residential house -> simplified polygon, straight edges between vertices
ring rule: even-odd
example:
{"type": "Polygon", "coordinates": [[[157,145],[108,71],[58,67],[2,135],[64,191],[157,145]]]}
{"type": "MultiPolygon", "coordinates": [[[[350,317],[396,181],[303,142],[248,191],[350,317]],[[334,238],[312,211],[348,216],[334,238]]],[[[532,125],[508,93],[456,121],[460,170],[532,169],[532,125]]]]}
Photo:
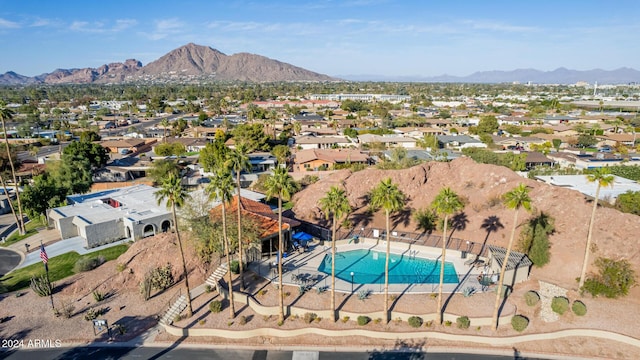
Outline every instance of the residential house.
{"type": "Polygon", "coordinates": [[[166,200],[158,204],[155,194],[158,189],[147,185],[139,184],[138,185],[84,194],[73,195],[66,197],[69,205],[47,210],[47,217],[50,225],[59,231],[62,239],[81,237],[85,242],[85,248],[91,248],[124,239],[129,239],[133,241],[167,231],[173,226],[171,212],[166,208],[166,200]]]}
{"type": "Polygon", "coordinates": [[[520,150],[527,151],[531,149],[531,145],[541,145],[548,141],[536,136],[525,137],[515,136],[507,137],[492,135],[491,136],[495,145],[501,146],[505,150],[520,150]]]}
{"type": "MultiPolygon", "coordinates": [[[[578,191],[591,198],[595,198],[595,194],[597,189],[597,184],[593,182],[588,182],[586,175],[554,175],[552,176],[535,176],[536,180],[559,187],[567,188],[573,190],[578,191]]],[[[605,187],[600,187],[599,199],[614,203],[619,195],[629,191],[640,191],[640,185],[635,181],[614,175],[613,174],[614,179],[613,186],[605,187]]]]}
{"type": "Polygon", "coordinates": [[[133,138],[129,138],[125,139],[111,140],[106,140],[99,142],[100,145],[112,153],[126,153],[130,152],[137,153],[146,151],[150,150],[152,146],[156,143],[156,140],[149,140],[133,138]]]}
{"type": "Polygon", "coordinates": [[[474,138],[467,135],[440,135],[436,137],[440,143],[446,148],[455,149],[459,149],[459,150],[470,147],[478,147],[485,148],[488,146],[479,140],[474,138]]]}
{"type": "Polygon", "coordinates": [[[538,166],[549,166],[549,167],[553,166],[555,162],[547,157],[543,153],[537,152],[526,152],[525,165],[526,170],[530,170],[538,166]]]}
{"type": "Polygon", "coordinates": [[[338,147],[346,147],[354,145],[347,137],[343,136],[299,136],[295,138],[295,143],[297,147],[304,150],[309,149],[326,149],[338,147]]]}
{"type": "Polygon", "coordinates": [[[295,153],[294,164],[294,171],[310,171],[322,169],[332,169],[339,165],[352,164],[358,163],[363,164],[370,164],[370,159],[368,155],[364,154],[357,150],[343,149],[337,149],[333,150],[329,149],[309,149],[307,150],[302,150],[295,153]]]}
{"type": "Polygon", "coordinates": [[[403,147],[406,148],[416,148],[417,140],[411,137],[398,135],[382,135],[382,136],[374,134],[363,134],[358,136],[358,142],[362,145],[370,145],[376,143],[384,144],[385,148],[403,147]]]}
{"type": "MultiPolygon", "coordinates": [[[[228,214],[236,214],[239,205],[243,218],[253,222],[259,233],[258,237],[260,243],[258,248],[250,247],[247,251],[247,257],[251,260],[257,260],[263,257],[270,257],[278,253],[279,233],[278,215],[273,211],[269,205],[240,196],[235,195],[225,209],[228,214]]],[[[284,250],[283,248],[282,253],[286,252],[291,241],[292,230],[300,225],[299,221],[282,216],[284,250]]],[[[209,215],[213,220],[221,218],[222,207],[219,205],[210,210],[209,215]]]]}
{"type": "Polygon", "coordinates": [[[208,139],[204,138],[181,137],[179,138],[167,138],[165,142],[170,144],[177,143],[182,144],[185,148],[187,152],[199,152],[206,147],[207,143],[211,142],[208,139]]]}
{"type": "Polygon", "coordinates": [[[602,135],[597,135],[596,138],[599,142],[599,146],[607,145],[616,147],[620,144],[627,146],[634,147],[636,140],[636,134],[622,133],[610,133],[602,135]]]}
{"type": "Polygon", "coordinates": [[[550,115],[543,118],[543,123],[546,124],[555,125],[564,124],[575,123],[579,122],[579,119],[575,117],[564,115],[550,115]]]}

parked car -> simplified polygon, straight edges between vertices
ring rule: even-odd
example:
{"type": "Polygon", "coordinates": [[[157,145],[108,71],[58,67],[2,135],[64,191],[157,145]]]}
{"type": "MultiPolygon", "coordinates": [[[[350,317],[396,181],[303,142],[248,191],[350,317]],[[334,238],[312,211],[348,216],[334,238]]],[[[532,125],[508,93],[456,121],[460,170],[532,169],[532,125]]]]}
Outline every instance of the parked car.
{"type": "Polygon", "coordinates": [[[104,129],[115,129],[117,127],[115,123],[111,121],[109,122],[108,122],[104,125],[104,129]]]}

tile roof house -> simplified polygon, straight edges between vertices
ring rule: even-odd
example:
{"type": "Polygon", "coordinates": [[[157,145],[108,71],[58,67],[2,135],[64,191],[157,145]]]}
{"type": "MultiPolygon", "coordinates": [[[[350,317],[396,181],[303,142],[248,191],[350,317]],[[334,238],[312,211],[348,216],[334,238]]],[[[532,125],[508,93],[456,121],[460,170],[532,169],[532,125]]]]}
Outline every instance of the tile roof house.
{"type": "Polygon", "coordinates": [[[306,171],[317,170],[322,168],[331,169],[340,164],[355,163],[369,164],[371,160],[368,155],[364,154],[357,150],[341,149],[309,149],[307,150],[302,150],[295,153],[294,162],[294,171],[306,171]]]}
{"type": "Polygon", "coordinates": [[[479,140],[474,138],[467,135],[440,135],[436,137],[440,143],[442,143],[445,148],[456,148],[461,149],[469,147],[480,147],[485,148],[488,146],[479,140]]]}
{"type": "MultiPolygon", "coordinates": [[[[278,251],[278,238],[279,234],[278,215],[273,211],[269,205],[240,196],[234,195],[232,199],[225,209],[228,217],[231,214],[236,214],[239,205],[243,217],[251,220],[259,230],[259,235],[261,243],[261,249],[259,250],[259,256],[270,256],[278,251]]],[[[291,235],[292,229],[302,225],[296,220],[282,216],[283,234],[283,240],[286,250],[291,239],[291,235]]],[[[218,205],[210,210],[209,215],[212,219],[221,218],[222,206],[218,205]]]]}

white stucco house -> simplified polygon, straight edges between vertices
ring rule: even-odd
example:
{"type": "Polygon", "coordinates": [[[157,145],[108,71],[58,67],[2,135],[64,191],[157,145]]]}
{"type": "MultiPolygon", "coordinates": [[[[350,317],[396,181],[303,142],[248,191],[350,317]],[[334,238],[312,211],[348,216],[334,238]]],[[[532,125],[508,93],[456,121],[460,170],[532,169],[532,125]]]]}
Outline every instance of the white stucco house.
{"type": "Polygon", "coordinates": [[[69,205],[48,210],[47,214],[49,225],[55,227],[60,233],[62,240],[78,236],[84,239],[86,248],[91,248],[124,239],[135,240],[168,231],[173,225],[172,214],[166,206],[166,200],[158,204],[155,194],[158,189],[147,185],[140,184],[136,185],[86,194],[71,195],[66,198],[69,205]]]}

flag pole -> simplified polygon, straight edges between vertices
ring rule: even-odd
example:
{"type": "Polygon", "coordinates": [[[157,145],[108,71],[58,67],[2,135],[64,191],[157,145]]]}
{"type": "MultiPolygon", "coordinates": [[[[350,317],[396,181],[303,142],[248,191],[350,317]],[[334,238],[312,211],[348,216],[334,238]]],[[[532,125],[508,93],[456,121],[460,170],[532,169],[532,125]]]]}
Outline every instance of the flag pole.
{"type": "Polygon", "coordinates": [[[41,251],[40,256],[43,262],[46,274],[46,277],[48,285],[50,289],[50,301],[52,309],[55,311],[53,296],[53,288],[50,281],[48,265],[48,257],[45,250],[44,246],[41,239],[40,243],[41,247],[41,251]]]}

